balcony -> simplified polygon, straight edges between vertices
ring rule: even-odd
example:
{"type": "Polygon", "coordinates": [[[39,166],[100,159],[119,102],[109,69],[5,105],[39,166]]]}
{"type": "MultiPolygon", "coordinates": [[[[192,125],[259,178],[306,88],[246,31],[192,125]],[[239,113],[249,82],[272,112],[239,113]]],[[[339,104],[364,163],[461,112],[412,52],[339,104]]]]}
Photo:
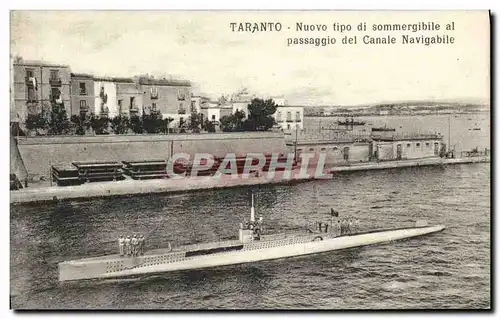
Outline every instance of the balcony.
{"type": "Polygon", "coordinates": [[[82,96],[86,96],[87,95],[87,91],[85,90],[80,89],[79,91],[79,95],[82,96]]]}
{"type": "Polygon", "coordinates": [[[296,122],[300,123],[301,122],[303,121],[299,118],[295,120],[297,121],[296,122]]]}
{"type": "Polygon", "coordinates": [[[82,113],[88,113],[90,110],[89,106],[80,106],[79,110],[81,114],[82,113]]]}
{"type": "Polygon", "coordinates": [[[36,83],[36,79],[33,77],[25,77],[25,81],[26,85],[30,87],[34,87],[34,83],[33,80],[34,78],[36,83]]]}
{"type": "Polygon", "coordinates": [[[60,78],[50,78],[49,80],[49,84],[53,87],[60,87],[62,86],[62,82],[60,78]]]}
{"type": "Polygon", "coordinates": [[[130,107],[129,112],[132,114],[137,114],[139,111],[138,107],[134,105],[130,107]]]}
{"type": "Polygon", "coordinates": [[[186,110],[184,109],[179,109],[178,112],[178,114],[186,114],[186,110]]]}
{"type": "Polygon", "coordinates": [[[291,119],[287,119],[286,122],[291,123],[295,122],[291,119]]]}

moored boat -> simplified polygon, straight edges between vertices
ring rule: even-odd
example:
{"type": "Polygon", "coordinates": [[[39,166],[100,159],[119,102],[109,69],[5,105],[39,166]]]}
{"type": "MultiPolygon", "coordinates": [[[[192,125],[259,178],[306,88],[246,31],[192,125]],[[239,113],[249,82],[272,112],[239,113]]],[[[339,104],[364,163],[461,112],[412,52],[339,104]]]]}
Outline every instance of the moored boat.
{"type": "Polygon", "coordinates": [[[307,231],[288,234],[275,234],[269,235],[263,234],[263,223],[262,216],[256,221],[252,194],[252,203],[249,223],[240,223],[238,239],[218,242],[172,247],[169,243],[168,248],[149,251],[143,254],[135,254],[122,256],[118,254],[67,261],[59,263],[59,281],[68,281],[98,278],[110,278],[132,276],[146,274],[213,267],[300,256],[386,242],[438,232],[444,229],[443,225],[429,226],[425,222],[419,221],[414,227],[358,232],[354,230],[345,231],[345,226],[340,230],[340,220],[335,223],[338,213],[334,215],[332,209],[332,220],[330,224],[320,224],[317,230],[307,229],[307,231]]]}

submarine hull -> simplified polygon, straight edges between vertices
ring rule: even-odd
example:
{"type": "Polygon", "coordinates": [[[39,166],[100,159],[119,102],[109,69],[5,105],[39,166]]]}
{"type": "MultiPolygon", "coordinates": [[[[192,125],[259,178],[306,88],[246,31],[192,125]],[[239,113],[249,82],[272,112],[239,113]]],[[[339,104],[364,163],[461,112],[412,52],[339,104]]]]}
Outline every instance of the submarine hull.
{"type": "Polygon", "coordinates": [[[334,237],[329,233],[321,233],[298,236],[274,240],[255,241],[243,244],[238,241],[234,241],[218,244],[216,248],[206,249],[183,250],[154,253],[135,257],[121,257],[117,255],[83,259],[59,263],[59,281],[67,281],[102,278],[113,278],[174,271],[206,268],[254,262],[307,255],[388,242],[408,238],[415,237],[442,231],[445,227],[441,225],[430,226],[371,232],[367,233],[334,237]]]}

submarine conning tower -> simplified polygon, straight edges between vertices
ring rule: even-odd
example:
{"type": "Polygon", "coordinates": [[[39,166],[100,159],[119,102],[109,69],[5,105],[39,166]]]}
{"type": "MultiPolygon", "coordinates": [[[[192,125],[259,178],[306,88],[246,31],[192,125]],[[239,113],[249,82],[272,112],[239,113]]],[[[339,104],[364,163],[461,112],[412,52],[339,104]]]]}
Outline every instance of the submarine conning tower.
{"type": "Polygon", "coordinates": [[[239,240],[241,243],[245,243],[252,242],[254,239],[254,235],[255,233],[254,228],[256,223],[255,222],[254,196],[252,192],[251,197],[251,201],[250,218],[250,222],[248,225],[240,224],[239,235],[239,240]]]}

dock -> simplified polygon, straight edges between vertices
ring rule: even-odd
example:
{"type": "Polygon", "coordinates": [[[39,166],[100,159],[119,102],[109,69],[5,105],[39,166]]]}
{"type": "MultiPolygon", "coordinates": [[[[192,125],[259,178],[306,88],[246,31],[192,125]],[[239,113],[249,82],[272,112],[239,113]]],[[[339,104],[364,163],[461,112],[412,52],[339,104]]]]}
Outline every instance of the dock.
{"type": "Polygon", "coordinates": [[[272,179],[265,173],[258,176],[250,175],[239,175],[235,176],[225,175],[218,178],[211,176],[206,176],[141,180],[128,179],[110,182],[102,182],[86,183],[82,185],[39,187],[31,187],[10,191],[10,203],[14,204],[95,198],[101,197],[128,196],[143,194],[166,193],[178,193],[194,191],[249,186],[293,183],[333,177],[334,173],[354,171],[360,171],[427,166],[484,163],[490,163],[490,157],[469,157],[448,159],[444,158],[434,158],[380,162],[359,163],[334,167],[324,171],[325,177],[315,177],[312,171],[308,170],[309,176],[300,175],[300,168],[293,169],[290,178],[279,170],[272,179]]]}

